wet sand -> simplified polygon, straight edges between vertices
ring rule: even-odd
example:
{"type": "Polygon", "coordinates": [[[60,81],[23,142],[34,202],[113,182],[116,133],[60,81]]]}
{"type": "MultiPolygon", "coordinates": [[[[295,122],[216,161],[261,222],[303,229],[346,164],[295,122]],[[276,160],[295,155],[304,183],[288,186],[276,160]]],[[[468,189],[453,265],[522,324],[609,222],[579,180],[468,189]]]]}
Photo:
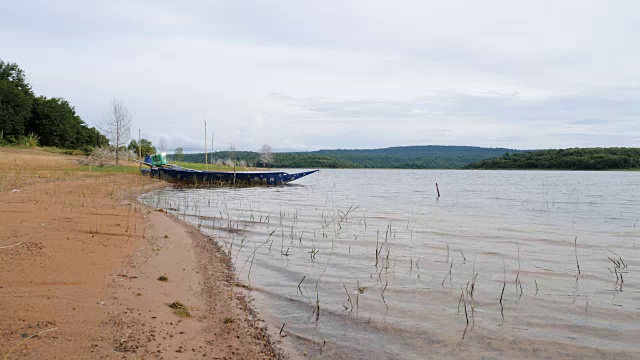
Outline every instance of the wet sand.
{"type": "Polygon", "coordinates": [[[203,358],[254,359],[278,357],[269,340],[263,323],[257,317],[245,295],[235,286],[236,282],[229,260],[222,255],[215,242],[163,212],[139,204],[134,197],[144,192],[167,185],[135,175],[87,172],[75,164],[73,157],[50,154],[34,150],[0,149],[0,292],[0,357],[45,359],[52,358],[157,358],[178,359],[203,358]],[[191,317],[180,317],[168,305],[176,301],[186,305],[191,317]],[[160,275],[166,276],[169,281],[158,281],[160,275]]]}

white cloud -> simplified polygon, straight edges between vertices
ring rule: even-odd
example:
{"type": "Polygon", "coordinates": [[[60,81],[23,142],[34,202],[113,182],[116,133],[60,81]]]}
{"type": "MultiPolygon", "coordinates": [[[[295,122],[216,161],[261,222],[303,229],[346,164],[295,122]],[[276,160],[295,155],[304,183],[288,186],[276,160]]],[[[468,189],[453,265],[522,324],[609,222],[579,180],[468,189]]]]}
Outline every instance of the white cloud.
{"type": "Polygon", "coordinates": [[[196,0],[182,2],[110,1],[89,2],[77,0],[54,2],[27,0],[5,4],[0,15],[0,41],[3,45],[2,59],[19,63],[26,70],[36,93],[67,98],[87,123],[95,125],[112,97],[122,98],[134,117],[134,127],[155,142],[164,134],[169,148],[204,149],[202,118],[206,118],[217,149],[226,149],[232,142],[240,149],[255,149],[267,142],[277,150],[361,147],[437,143],[493,146],[542,147],[637,145],[640,130],[634,121],[640,112],[640,51],[635,38],[640,29],[640,5],[633,1],[604,2],[581,0],[557,2],[485,1],[345,1],[211,2],[196,0]]]}

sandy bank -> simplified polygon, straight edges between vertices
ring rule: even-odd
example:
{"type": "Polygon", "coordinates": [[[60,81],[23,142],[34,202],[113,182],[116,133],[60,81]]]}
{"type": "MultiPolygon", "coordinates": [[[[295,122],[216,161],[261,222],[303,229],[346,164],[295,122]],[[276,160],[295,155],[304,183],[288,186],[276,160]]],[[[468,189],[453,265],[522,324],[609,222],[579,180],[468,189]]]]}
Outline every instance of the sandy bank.
{"type": "Polygon", "coordinates": [[[0,149],[0,328],[0,358],[81,358],[268,358],[276,357],[260,321],[256,319],[242,295],[233,290],[234,275],[227,260],[218,251],[214,242],[162,212],[144,207],[135,201],[135,195],[166,185],[139,176],[122,174],[90,173],[76,165],[67,157],[30,151],[0,149]],[[190,317],[181,317],[168,305],[178,300],[187,307],[190,317]],[[166,276],[169,281],[158,281],[160,275],[166,276]]]}

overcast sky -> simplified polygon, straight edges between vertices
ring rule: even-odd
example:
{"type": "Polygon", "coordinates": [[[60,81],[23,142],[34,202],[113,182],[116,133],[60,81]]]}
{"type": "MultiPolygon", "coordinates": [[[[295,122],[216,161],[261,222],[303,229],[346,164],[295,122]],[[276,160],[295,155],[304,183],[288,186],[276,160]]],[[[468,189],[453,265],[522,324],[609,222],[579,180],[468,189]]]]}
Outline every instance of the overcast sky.
{"type": "Polygon", "coordinates": [[[20,64],[37,94],[68,99],[88,125],[98,125],[112,97],[122,100],[133,115],[133,135],[141,127],[143,136],[156,143],[164,135],[168,151],[180,146],[189,151],[204,149],[203,119],[207,119],[209,133],[215,131],[214,148],[223,149],[234,143],[239,150],[256,150],[266,142],[276,150],[311,150],[325,148],[374,148],[387,146],[440,144],[522,148],[559,148],[579,146],[640,146],[640,1],[514,1],[406,1],[348,0],[226,1],[189,0],[177,1],[19,1],[3,1],[0,12],[0,59],[20,64]]]}

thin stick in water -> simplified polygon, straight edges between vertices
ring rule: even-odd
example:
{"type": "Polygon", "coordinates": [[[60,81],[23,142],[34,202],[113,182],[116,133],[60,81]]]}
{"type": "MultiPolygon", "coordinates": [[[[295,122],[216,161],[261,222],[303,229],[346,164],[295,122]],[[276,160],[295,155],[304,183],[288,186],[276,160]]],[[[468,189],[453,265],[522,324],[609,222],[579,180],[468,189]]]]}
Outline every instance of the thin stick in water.
{"type": "Polygon", "coordinates": [[[305,280],[306,276],[306,274],[299,283],[297,287],[298,287],[298,289],[302,295],[301,285],[304,280],[305,280]]]}
{"type": "Polygon", "coordinates": [[[469,326],[469,319],[467,309],[466,302],[464,294],[464,290],[461,285],[461,293],[464,307],[466,320],[466,326],[463,333],[462,340],[465,338],[467,330],[469,326]]]}
{"type": "Polygon", "coordinates": [[[579,276],[581,273],[578,259],[577,252],[577,237],[576,235],[574,242],[575,255],[577,267],[578,272],[579,276]]]}
{"type": "Polygon", "coordinates": [[[506,286],[506,266],[504,262],[504,256],[503,259],[503,276],[504,274],[503,282],[503,286],[500,298],[501,312],[502,321],[504,322],[504,314],[503,297],[506,286]]]}
{"type": "Polygon", "coordinates": [[[453,259],[450,264],[450,268],[449,271],[445,276],[441,284],[442,287],[444,287],[444,283],[446,280],[448,276],[450,280],[450,282],[452,282],[451,277],[452,273],[453,259]]]}

